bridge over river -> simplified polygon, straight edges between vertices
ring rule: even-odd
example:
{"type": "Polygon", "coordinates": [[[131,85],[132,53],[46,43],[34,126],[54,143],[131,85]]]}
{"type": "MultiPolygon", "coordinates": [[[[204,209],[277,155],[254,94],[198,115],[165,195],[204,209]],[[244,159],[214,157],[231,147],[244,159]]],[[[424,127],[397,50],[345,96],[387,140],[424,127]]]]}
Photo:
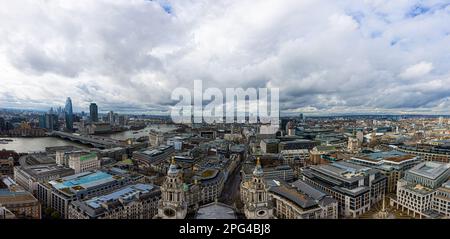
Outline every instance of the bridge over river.
{"type": "Polygon", "coordinates": [[[84,135],[69,133],[58,131],[54,131],[50,133],[49,132],[49,136],[57,137],[79,143],[92,146],[98,148],[104,149],[117,147],[121,147],[125,146],[125,143],[121,142],[121,141],[106,137],[95,136],[91,135],[84,135]]]}

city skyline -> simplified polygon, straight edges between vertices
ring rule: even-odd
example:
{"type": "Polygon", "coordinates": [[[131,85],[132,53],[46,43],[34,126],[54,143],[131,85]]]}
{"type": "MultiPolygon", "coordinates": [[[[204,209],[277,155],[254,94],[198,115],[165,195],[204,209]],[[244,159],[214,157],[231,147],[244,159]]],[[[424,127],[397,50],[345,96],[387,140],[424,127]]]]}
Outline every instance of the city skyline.
{"type": "Polygon", "coordinates": [[[175,103],[170,98],[171,92],[178,86],[192,88],[193,80],[203,80],[206,87],[226,88],[280,87],[280,107],[282,112],[293,114],[327,115],[342,114],[449,114],[450,63],[446,49],[450,42],[450,5],[444,1],[397,1],[393,2],[373,1],[348,1],[338,3],[334,1],[266,1],[256,3],[252,1],[216,1],[209,3],[197,1],[140,1],[86,1],[72,2],[30,1],[26,4],[9,2],[0,11],[0,30],[5,37],[0,40],[0,67],[2,71],[0,94],[0,108],[9,108],[47,110],[51,107],[63,105],[69,95],[74,103],[74,112],[88,111],[90,102],[95,102],[106,111],[155,114],[166,114],[175,103]]]}

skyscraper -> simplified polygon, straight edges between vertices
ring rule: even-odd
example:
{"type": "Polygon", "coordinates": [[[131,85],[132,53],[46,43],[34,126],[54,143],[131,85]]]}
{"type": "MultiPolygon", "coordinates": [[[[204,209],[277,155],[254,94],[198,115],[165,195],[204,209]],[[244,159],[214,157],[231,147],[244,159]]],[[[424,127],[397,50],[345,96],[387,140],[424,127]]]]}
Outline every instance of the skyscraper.
{"type": "Polygon", "coordinates": [[[0,116],[0,131],[1,131],[5,130],[6,126],[6,123],[4,119],[5,118],[1,118],[0,116]]]}
{"type": "Polygon", "coordinates": [[[110,124],[110,125],[114,125],[114,112],[112,111],[111,110],[108,114],[108,120],[110,124]]]}
{"type": "Polygon", "coordinates": [[[72,102],[70,97],[68,97],[66,101],[65,110],[65,114],[66,128],[69,130],[73,130],[73,113],[72,102]]]}
{"type": "Polygon", "coordinates": [[[97,122],[99,121],[98,116],[98,107],[96,103],[91,103],[90,106],[90,116],[91,122],[97,122]]]}

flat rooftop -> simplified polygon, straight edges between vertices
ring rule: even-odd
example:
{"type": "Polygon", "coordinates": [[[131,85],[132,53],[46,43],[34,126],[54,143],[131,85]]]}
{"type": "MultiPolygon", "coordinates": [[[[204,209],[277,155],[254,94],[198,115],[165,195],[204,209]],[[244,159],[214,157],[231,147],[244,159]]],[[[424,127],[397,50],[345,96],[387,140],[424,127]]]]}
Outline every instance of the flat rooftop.
{"type": "Polygon", "coordinates": [[[161,146],[155,149],[146,149],[138,152],[144,154],[148,156],[156,156],[162,154],[166,151],[172,147],[173,146],[161,146]]]}
{"type": "Polygon", "coordinates": [[[374,153],[362,154],[355,157],[356,158],[363,159],[376,162],[383,161],[401,162],[409,160],[414,158],[417,156],[408,154],[395,150],[391,150],[393,151],[372,152],[374,153]]]}
{"type": "Polygon", "coordinates": [[[446,163],[437,162],[431,161],[427,161],[419,164],[409,170],[409,173],[415,174],[424,177],[431,179],[436,179],[449,170],[450,166],[450,164],[446,163]]]}
{"type": "Polygon", "coordinates": [[[2,205],[6,206],[9,204],[33,203],[37,203],[37,199],[30,193],[26,191],[18,185],[17,185],[15,181],[9,177],[3,177],[1,178],[0,179],[0,205],[2,205]]]}
{"type": "Polygon", "coordinates": [[[107,195],[104,195],[99,197],[95,197],[85,202],[88,206],[95,209],[100,208],[103,203],[107,203],[122,199],[125,201],[129,201],[136,197],[137,195],[145,193],[148,193],[154,189],[154,186],[149,184],[134,184],[136,185],[131,185],[114,192],[107,195]]]}
{"type": "Polygon", "coordinates": [[[263,139],[262,141],[267,144],[276,144],[280,143],[280,140],[278,139],[263,139]]]}
{"type": "Polygon", "coordinates": [[[352,179],[358,179],[362,177],[367,172],[371,170],[371,168],[358,165],[342,161],[338,162],[334,162],[330,164],[318,166],[318,169],[323,172],[327,173],[327,174],[335,176],[339,178],[347,180],[352,179]]]}
{"type": "Polygon", "coordinates": [[[101,171],[96,171],[94,172],[86,172],[70,176],[64,177],[60,179],[51,181],[49,182],[54,188],[59,190],[66,189],[72,189],[76,188],[80,189],[86,189],[92,187],[110,182],[115,180],[112,175],[101,171]]]}
{"type": "Polygon", "coordinates": [[[292,185],[297,188],[297,190],[309,196],[315,200],[320,200],[326,196],[327,196],[327,194],[311,186],[302,180],[298,180],[292,183],[292,185]]]}
{"type": "Polygon", "coordinates": [[[312,198],[304,193],[298,190],[297,189],[296,187],[292,187],[288,185],[282,184],[278,185],[280,186],[274,186],[269,188],[269,192],[270,191],[283,197],[294,203],[303,209],[306,209],[317,206],[317,202],[312,198]]]}
{"type": "Polygon", "coordinates": [[[307,139],[303,139],[299,138],[298,139],[296,137],[300,137],[298,136],[287,136],[284,138],[288,138],[290,137],[296,138],[296,139],[295,140],[285,141],[280,142],[280,144],[284,144],[301,143],[317,143],[317,141],[307,139]]]}
{"type": "Polygon", "coordinates": [[[449,189],[450,189],[450,180],[446,181],[446,182],[442,184],[442,187],[449,189]]]}
{"type": "Polygon", "coordinates": [[[38,177],[50,175],[61,174],[63,173],[66,174],[74,173],[74,170],[70,168],[62,166],[55,164],[45,164],[43,165],[38,165],[23,167],[21,167],[22,170],[28,174],[34,177],[38,177]]]}

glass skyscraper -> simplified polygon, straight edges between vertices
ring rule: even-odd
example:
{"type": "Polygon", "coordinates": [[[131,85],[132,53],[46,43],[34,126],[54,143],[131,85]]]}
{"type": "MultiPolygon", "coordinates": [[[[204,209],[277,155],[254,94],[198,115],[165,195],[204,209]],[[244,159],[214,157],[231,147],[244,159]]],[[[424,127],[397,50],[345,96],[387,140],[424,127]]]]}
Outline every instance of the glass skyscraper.
{"type": "Polygon", "coordinates": [[[91,122],[97,122],[99,121],[98,116],[98,107],[96,103],[91,103],[90,106],[90,116],[91,122]]]}
{"type": "Polygon", "coordinates": [[[72,102],[70,97],[68,97],[66,101],[65,110],[65,116],[66,128],[69,130],[73,130],[73,113],[72,102]]]}

